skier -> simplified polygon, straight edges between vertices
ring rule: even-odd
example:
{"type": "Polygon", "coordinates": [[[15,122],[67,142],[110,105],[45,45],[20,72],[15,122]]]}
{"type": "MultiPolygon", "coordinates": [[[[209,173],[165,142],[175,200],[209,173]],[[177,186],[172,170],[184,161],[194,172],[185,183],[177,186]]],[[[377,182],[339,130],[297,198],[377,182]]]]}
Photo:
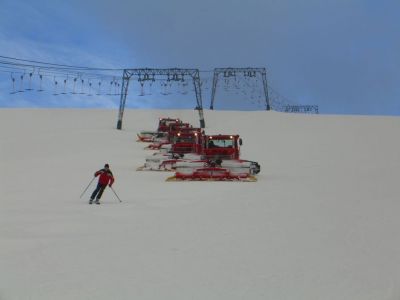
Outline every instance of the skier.
{"type": "Polygon", "coordinates": [[[99,178],[98,183],[96,188],[93,192],[90,198],[89,204],[92,204],[95,198],[96,198],[95,204],[100,204],[100,202],[99,201],[103,193],[103,192],[107,186],[112,187],[113,181],[114,183],[114,178],[112,173],[109,167],[109,164],[105,164],[104,168],[98,171],[94,174],[95,177],[99,176],[99,178]]]}

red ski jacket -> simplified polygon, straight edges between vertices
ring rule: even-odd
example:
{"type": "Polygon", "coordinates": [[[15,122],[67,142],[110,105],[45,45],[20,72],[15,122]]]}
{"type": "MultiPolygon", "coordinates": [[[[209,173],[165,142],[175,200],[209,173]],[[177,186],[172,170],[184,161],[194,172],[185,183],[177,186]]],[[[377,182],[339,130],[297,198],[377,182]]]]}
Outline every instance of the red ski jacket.
{"type": "Polygon", "coordinates": [[[100,175],[98,183],[102,185],[108,185],[108,183],[111,187],[112,183],[113,185],[114,179],[112,172],[110,170],[102,169],[98,171],[93,175],[96,177],[100,175]]]}

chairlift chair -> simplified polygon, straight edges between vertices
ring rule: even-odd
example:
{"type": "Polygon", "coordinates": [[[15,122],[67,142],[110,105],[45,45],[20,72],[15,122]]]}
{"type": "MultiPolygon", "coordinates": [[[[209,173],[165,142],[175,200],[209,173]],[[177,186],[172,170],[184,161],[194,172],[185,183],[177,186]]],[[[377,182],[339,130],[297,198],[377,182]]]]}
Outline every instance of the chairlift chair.
{"type": "Polygon", "coordinates": [[[144,87],[144,82],[142,81],[140,81],[140,84],[141,88],[139,96],[145,96],[144,87]]]}
{"type": "Polygon", "coordinates": [[[108,91],[107,95],[111,95],[111,92],[114,81],[111,81],[110,84],[109,89],[109,93],[108,91]]]}
{"type": "Polygon", "coordinates": [[[89,80],[89,91],[87,95],[88,96],[92,96],[91,90],[92,84],[89,80]]]}
{"type": "Polygon", "coordinates": [[[73,80],[73,92],[72,90],[71,94],[76,94],[76,83],[77,79],[76,76],[73,80]]]}
{"type": "Polygon", "coordinates": [[[12,87],[12,92],[11,90],[10,94],[15,94],[16,93],[15,88],[15,78],[13,77],[13,73],[11,73],[12,87]]]}
{"type": "Polygon", "coordinates": [[[23,91],[24,93],[24,84],[23,82],[25,73],[21,75],[20,78],[20,88],[18,92],[22,93],[23,91]]]}
{"type": "Polygon", "coordinates": [[[62,82],[64,82],[63,91],[61,94],[67,94],[66,91],[66,89],[67,79],[63,79],[65,80],[62,82]]]}
{"type": "Polygon", "coordinates": [[[114,95],[118,95],[118,91],[117,86],[119,86],[118,81],[114,81],[114,95]]]}
{"type": "Polygon", "coordinates": [[[84,91],[84,79],[81,79],[81,90],[80,94],[85,94],[84,91]]]}
{"type": "Polygon", "coordinates": [[[43,81],[43,75],[41,74],[39,74],[40,83],[39,84],[39,89],[36,91],[40,92],[44,91],[42,87],[43,81]]]}
{"type": "Polygon", "coordinates": [[[98,93],[95,95],[101,95],[101,84],[102,84],[100,80],[98,83],[98,93]]]}
{"type": "Polygon", "coordinates": [[[26,91],[30,91],[33,90],[32,87],[31,82],[32,84],[32,80],[33,72],[30,72],[29,75],[29,88],[26,89],[26,91]]]}
{"type": "Polygon", "coordinates": [[[57,93],[57,91],[58,83],[55,79],[54,82],[54,91],[53,95],[56,96],[60,95],[57,93]]]}

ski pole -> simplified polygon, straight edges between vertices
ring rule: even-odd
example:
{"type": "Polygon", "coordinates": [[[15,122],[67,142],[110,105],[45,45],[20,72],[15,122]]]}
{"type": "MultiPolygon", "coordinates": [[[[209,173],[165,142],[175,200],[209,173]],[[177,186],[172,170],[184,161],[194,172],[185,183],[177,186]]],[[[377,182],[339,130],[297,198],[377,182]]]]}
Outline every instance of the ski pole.
{"type": "Polygon", "coordinates": [[[93,178],[85,189],[80,196],[80,199],[82,197],[89,187],[95,178],[94,176],[93,178]]]}
{"type": "Polygon", "coordinates": [[[120,198],[118,196],[115,191],[112,187],[111,185],[110,187],[111,189],[119,201],[120,202],[122,202],[120,198]]]}

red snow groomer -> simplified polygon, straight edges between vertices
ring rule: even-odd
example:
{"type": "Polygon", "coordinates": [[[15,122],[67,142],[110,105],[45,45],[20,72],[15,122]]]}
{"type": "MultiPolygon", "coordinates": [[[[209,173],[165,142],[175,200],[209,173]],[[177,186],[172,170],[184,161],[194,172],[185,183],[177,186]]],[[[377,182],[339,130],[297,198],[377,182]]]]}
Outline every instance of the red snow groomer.
{"type": "Polygon", "coordinates": [[[202,143],[203,131],[201,128],[182,128],[178,131],[173,133],[171,139],[171,146],[169,152],[175,154],[201,153],[202,146],[201,148],[202,143]]]}
{"type": "Polygon", "coordinates": [[[159,118],[159,122],[158,126],[157,131],[141,131],[141,132],[137,134],[138,140],[136,141],[141,142],[153,142],[156,137],[160,138],[161,137],[165,135],[165,132],[167,132],[172,124],[178,125],[183,123],[180,119],[176,118],[172,118],[166,117],[168,118],[159,118]]]}
{"type": "Polygon", "coordinates": [[[185,181],[183,180],[198,181],[206,180],[213,181],[257,181],[254,175],[260,173],[260,165],[256,162],[240,159],[240,147],[242,144],[242,139],[237,135],[207,135],[203,137],[200,152],[199,159],[177,161],[175,165],[176,172],[174,176],[167,178],[167,181],[185,181]]]}
{"type": "Polygon", "coordinates": [[[151,171],[171,171],[175,169],[175,166],[178,161],[200,159],[200,154],[202,151],[204,133],[201,128],[194,128],[182,128],[178,131],[170,134],[170,143],[161,145],[160,150],[152,155],[147,157],[144,166],[137,168],[138,171],[146,170],[151,171]]]}
{"type": "Polygon", "coordinates": [[[155,150],[159,150],[162,146],[170,144],[174,143],[173,142],[173,140],[176,135],[181,132],[189,132],[198,130],[198,128],[193,128],[193,126],[188,123],[180,123],[178,124],[170,124],[168,130],[164,132],[163,131],[161,136],[160,133],[158,137],[154,137],[152,143],[148,145],[145,149],[155,150]]]}

